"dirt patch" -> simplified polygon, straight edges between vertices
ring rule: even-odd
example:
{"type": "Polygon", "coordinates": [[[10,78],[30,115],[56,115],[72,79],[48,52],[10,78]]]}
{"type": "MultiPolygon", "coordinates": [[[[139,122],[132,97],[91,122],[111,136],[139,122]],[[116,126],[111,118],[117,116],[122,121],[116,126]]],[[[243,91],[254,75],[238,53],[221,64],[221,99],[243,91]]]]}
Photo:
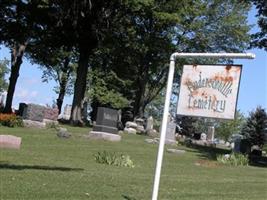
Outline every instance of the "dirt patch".
{"type": "Polygon", "coordinates": [[[218,162],[214,161],[206,160],[199,160],[195,162],[195,165],[200,166],[212,168],[216,168],[220,166],[218,162]]]}

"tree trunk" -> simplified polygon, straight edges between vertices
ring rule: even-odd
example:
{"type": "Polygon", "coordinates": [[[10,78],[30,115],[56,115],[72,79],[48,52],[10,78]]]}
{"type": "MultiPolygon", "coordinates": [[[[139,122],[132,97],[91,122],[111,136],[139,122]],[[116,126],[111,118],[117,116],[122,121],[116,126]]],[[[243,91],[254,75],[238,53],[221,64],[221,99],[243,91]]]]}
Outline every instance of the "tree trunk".
{"type": "Polygon", "coordinates": [[[58,114],[60,114],[62,109],[62,105],[64,100],[65,95],[68,81],[70,76],[70,71],[69,66],[70,58],[68,57],[67,56],[64,60],[64,64],[61,77],[59,77],[59,85],[60,89],[57,100],[58,114]]]}
{"type": "Polygon", "coordinates": [[[62,107],[63,102],[66,90],[66,82],[61,84],[60,85],[60,89],[57,100],[55,101],[57,101],[58,113],[59,114],[61,113],[62,107]]]}
{"type": "Polygon", "coordinates": [[[77,72],[76,80],[74,88],[74,94],[72,106],[71,116],[70,120],[72,125],[83,125],[82,116],[82,103],[83,101],[86,88],[87,76],[88,70],[88,66],[90,51],[90,47],[83,47],[79,49],[80,53],[79,58],[77,72]]]}
{"type": "Polygon", "coordinates": [[[9,86],[8,86],[6,102],[5,107],[3,112],[6,113],[12,113],[12,103],[16,85],[19,74],[20,67],[22,63],[22,58],[25,51],[26,46],[26,42],[25,44],[20,44],[16,43],[12,50],[11,57],[11,72],[9,80],[9,86]]]}

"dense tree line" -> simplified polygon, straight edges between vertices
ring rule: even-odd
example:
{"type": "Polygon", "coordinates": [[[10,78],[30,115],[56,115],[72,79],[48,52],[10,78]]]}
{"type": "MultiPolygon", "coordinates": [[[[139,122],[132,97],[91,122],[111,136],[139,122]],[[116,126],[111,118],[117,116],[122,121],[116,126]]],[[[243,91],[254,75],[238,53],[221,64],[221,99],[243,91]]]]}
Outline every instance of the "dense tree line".
{"type": "MultiPolygon", "coordinates": [[[[250,41],[249,28],[246,19],[251,5],[245,1],[229,0],[209,0],[205,1],[199,0],[130,0],[115,0],[111,1],[97,0],[75,0],[69,1],[47,0],[0,0],[0,42],[11,49],[11,73],[6,104],[5,112],[11,112],[12,101],[17,79],[19,75],[19,70],[25,54],[32,62],[39,64],[44,71],[44,81],[53,78],[58,81],[59,86],[57,104],[60,110],[66,93],[70,88],[74,94],[72,106],[71,120],[73,124],[83,124],[81,114],[83,101],[86,96],[94,109],[100,105],[118,108],[132,106],[135,116],[143,117],[146,108],[153,100],[159,96],[165,85],[169,57],[174,51],[191,52],[241,52],[248,47],[250,41]]],[[[186,61],[181,59],[177,63],[177,69],[186,61]]]]}

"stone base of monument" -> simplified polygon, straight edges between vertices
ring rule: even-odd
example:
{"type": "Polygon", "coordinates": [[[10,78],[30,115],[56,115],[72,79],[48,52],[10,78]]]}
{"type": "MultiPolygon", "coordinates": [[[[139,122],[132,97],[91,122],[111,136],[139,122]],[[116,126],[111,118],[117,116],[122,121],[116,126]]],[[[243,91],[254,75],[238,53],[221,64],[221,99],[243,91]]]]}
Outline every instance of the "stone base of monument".
{"type": "Polygon", "coordinates": [[[169,139],[165,139],[165,144],[170,145],[176,145],[177,143],[177,141],[175,140],[169,139]]]}
{"type": "Polygon", "coordinates": [[[0,148],[5,148],[16,149],[20,149],[21,141],[21,137],[17,137],[12,135],[0,135],[0,148]]]}
{"type": "Polygon", "coordinates": [[[109,126],[99,125],[95,124],[94,126],[93,124],[93,131],[100,132],[106,132],[114,134],[117,134],[118,132],[118,131],[117,127],[113,127],[109,126]]]}
{"type": "Polygon", "coordinates": [[[104,132],[94,131],[90,131],[90,133],[84,137],[91,139],[102,140],[113,141],[117,142],[115,141],[119,141],[121,140],[121,136],[120,135],[104,132]]]}

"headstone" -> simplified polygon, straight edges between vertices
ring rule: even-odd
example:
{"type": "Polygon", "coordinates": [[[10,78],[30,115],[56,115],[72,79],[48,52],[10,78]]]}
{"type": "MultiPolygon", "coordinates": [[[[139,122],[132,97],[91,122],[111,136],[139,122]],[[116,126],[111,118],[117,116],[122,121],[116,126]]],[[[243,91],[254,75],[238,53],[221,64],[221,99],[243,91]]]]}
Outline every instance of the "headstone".
{"type": "Polygon", "coordinates": [[[136,129],[129,127],[130,128],[125,127],[124,130],[125,133],[132,134],[136,134],[137,133],[136,129]]]}
{"type": "Polygon", "coordinates": [[[4,107],[5,105],[6,98],[7,94],[7,92],[4,92],[0,93],[0,106],[4,107]]]}
{"type": "Polygon", "coordinates": [[[128,128],[132,128],[136,129],[137,128],[137,124],[134,122],[129,121],[127,122],[126,122],[125,126],[128,128]]]}
{"type": "Polygon", "coordinates": [[[19,103],[19,107],[18,114],[19,116],[23,116],[24,111],[27,106],[27,104],[25,103],[19,103]]]}
{"type": "Polygon", "coordinates": [[[118,132],[117,126],[118,114],[117,110],[112,109],[103,107],[99,107],[98,109],[97,116],[96,124],[93,127],[93,131],[101,132],[105,132],[115,134],[119,133],[118,132]]]}
{"type": "Polygon", "coordinates": [[[166,134],[166,138],[165,143],[168,144],[176,144],[175,131],[176,133],[176,123],[172,122],[168,122],[167,127],[166,134]]]}
{"type": "Polygon", "coordinates": [[[58,137],[63,138],[70,138],[71,137],[71,133],[68,132],[66,128],[61,128],[61,126],[58,130],[57,135],[58,137]]]}
{"type": "Polygon", "coordinates": [[[72,105],[70,105],[66,104],[64,108],[62,118],[66,120],[69,120],[71,115],[71,113],[72,105]]]}
{"type": "Polygon", "coordinates": [[[44,119],[52,120],[56,121],[58,117],[58,108],[52,108],[46,107],[44,111],[44,119]]]}
{"type": "Polygon", "coordinates": [[[240,153],[240,150],[241,138],[236,138],[234,142],[234,146],[233,151],[237,153],[240,153]]]}
{"type": "Polygon", "coordinates": [[[185,152],[185,150],[173,149],[167,149],[167,152],[176,154],[180,155],[178,154],[184,154],[185,152]]]}
{"type": "Polygon", "coordinates": [[[207,135],[205,133],[201,133],[200,139],[204,141],[208,140],[207,139],[207,135]]]}
{"type": "Polygon", "coordinates": [[[42,122],[43,121],[46,107],[40,105],[34,104],[26,104],[28,105],[24,107],[23,114],[23,119],[29,120],[42,122]]]}
{"type": "Polygon", "coordinates": [[[28,120],[24,119],[23,122],[24,127],[31,128],[37,128],[42,129],[46,128],[46,124],[45,122],[41,122],[32,120],[28,120]]]}
{"type": "Polygon", "coordinates": [[[141,134],[145,133],[144,124],[144,120],[142,118],[139,118],[135,119],[135,121],[137,125],[136,129],[138,133],[143,133],[141,134]]]}
{"type": "Polygon", "coordinates": [[[109,141],[116,142],[121,140],[121,136],[117,134],[114,134],[105,132],[91,131],[89,135],[85,135],[86,138],[98,140],[105,140],[109,141]]]}
{"type": "Polygon", "coordinates": [[[146,131],[152,130],[153,128],[153,117],[151,116],[149,117],[148,117],[146,125],[146,131]]]}
{"type": "Polygon", "coordinates": [[[21,144],[21,139],[22,138],[11,135],[0,135],[0,148],[4,148],[19,149],[21,144]]]}
{"type": "Polygon", "coordinates": [[[208,128],[207,137],[208,142],[209,141],[213,141],[214,140],[214,136],[215,130],[214,126],[209,126],[208,128]]]}

